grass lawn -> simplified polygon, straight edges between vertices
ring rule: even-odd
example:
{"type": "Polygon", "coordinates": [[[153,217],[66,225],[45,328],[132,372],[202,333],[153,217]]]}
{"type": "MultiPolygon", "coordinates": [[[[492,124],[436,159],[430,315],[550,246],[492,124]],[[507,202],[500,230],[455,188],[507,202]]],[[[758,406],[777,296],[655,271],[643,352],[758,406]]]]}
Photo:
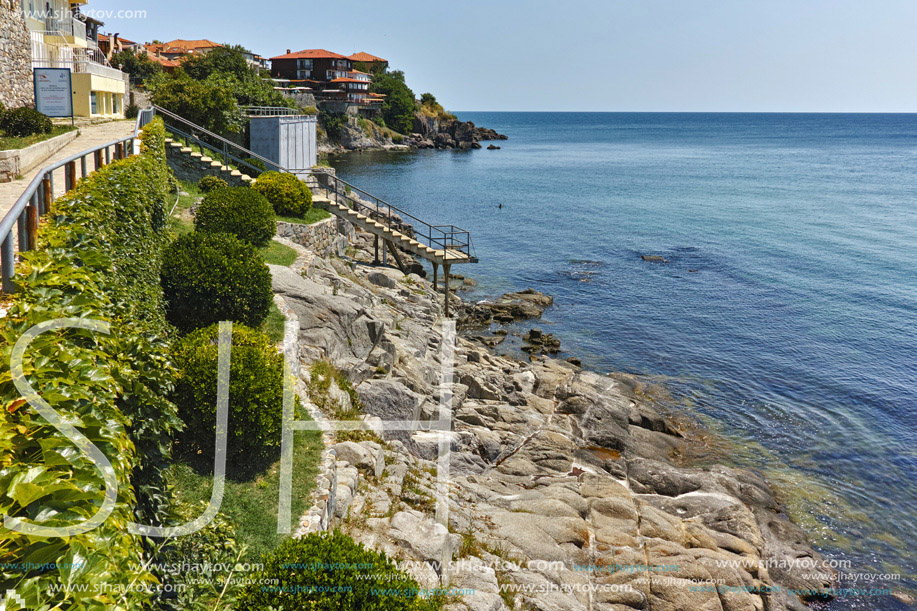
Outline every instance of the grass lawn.
{"type": "MultiPolygon", "coordinates": [[[[279,460],[261,475],[248,481],[233,481],[233,464],[227,463],[227,476],[223,501],[220,511],[228,519],[236,524],[239,542],[247,546],[242,562],[258,560],[261,554],[271,552],[286,536],[277,534],[277,514],[279,495],[279,470],[280,464],[279,460]]],[[[292,512],[293,530],[297,529],[297,521],[309,507],[309,497],[319,470],[320,456],[324,446],[319,431],[296,431],[294,437],[292,492],[292,512]]],[[[176,461],[168,470],[167,477],[169,484],[174,486],[176,495],[182,500],[193,503],[209,501],[212,488],[212,473],[201,474],[185,463],[176,461]]],[[[297,419],[310,419],[302,407],[297,407],[297,419]]]]}
{"type": "Polygon", "coordinates": [[[75,126],[55,126],[50,133],[24,137],[14,137],[0,136],[0,150],[12,150],[24,148],[77,129],[75,126]]]}
{"type": "Polygon", "coordinates": [[[285,329],[286,319],[274,303],[272,303],[268,316],[262,325],[261,332],[268,336],[273,344],[278,344],[283,340],[285,333],[285,329]]]}
{"type": "Polygon", "coordinates": [[[292,265],[296,261],[298,254],[294,249],[287,246],[276,241],[272,240],[267,246],[259,249],[264,259],[265,263],[273,265],[288,266],[292,265]]]}
{"type": "Polygon", "coordinates": [[[313,224],[325,219],[330,218],[331,214],[327,211],[322,209],[313,207],[309,211],[304,218],[281,216],[277,216],[277,220],[280,221],[295,224],[313,224]]]}

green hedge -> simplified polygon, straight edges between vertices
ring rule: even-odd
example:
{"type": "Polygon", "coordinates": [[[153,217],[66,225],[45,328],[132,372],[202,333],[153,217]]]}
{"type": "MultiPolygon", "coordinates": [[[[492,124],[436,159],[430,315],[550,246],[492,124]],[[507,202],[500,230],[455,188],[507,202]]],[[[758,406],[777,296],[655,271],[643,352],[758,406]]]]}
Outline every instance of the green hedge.
{"type": "Polygon", "coordinates": [[[216,176],[208,175],[200,179],[197,184],[198,188],[205,194],[210,192],[219,188],[224,188],[229,186],[226,181],[216,176]]]}
{"type": "Polygon", "coordinates": [[[266,197],[272,205],[276,214],[282,216],[304,217],[312,207],[312,192],[306,184],[293,174],[276,172],[271,171],[261,174],[252,186],[252,188],[266,197]]]}
{"type": "Polygon", "coordinates": [[[264,569],[253,577],[253,584],[246,587],[235,607],[236,611],[262,611],[270,609],[308,609],[312,611],[335,611],[347,609],[381,611],[432,611],[441,607],[443,597],[422,599],[416,593],[420,587],[415,580],[397,568],[393,562],[382,553],[367,549],[346,535],[336,531],[329,534],[313,534],[297,539],[287,539],[272,553],[263,558],[264,569]],[[277,585],[261,585],[264,580],[276,580],[277,585]]]}
{"type": "Polygon", "coordinates": [[[0,128],[7,136],[14,137],[26,137],[41,134],[45,134],[50,133],[53,129],[53,124],[50,118],[38,111],[28,107],[22,107],[4,112],[0,118],[0,128]]]}
{"type": "MultiPolygon", "coordinates": [[[[228,459],[233,466],[232,473],[255,472],[279,457],[281,433],[283,386],[283,359],[266,335],[236,323],[233,327],[230,370],[228,459]]],[[[179,371],[174,397],[180,416],[189,425],[183,437],[183,444],[191,457],[203,456],[208,466],[213,463],[215,437],[218,345],[218,326],[214,325],[195,332],[184,338],[176,351],[175,359],[179,371]]]]}
{"type": "Polygon", "coordinates": [[[259,327],[268,315],[272,301],[271,275],[260,254],[252,245],[241,241],[231,234],[222,233],[210,234],[194,232],[180,237],[167,248],[161,275],[168,319],[182,332],[187,332],[226,320],[242,323],[254,328],[259,327]]]}
{"type": "Polygon", "coordinates": [[[199,205],[194,221],[195,229],[203,233],[230,233],[243,241],[262,248],[269,243],[276,232],[276,223],[273,209],[269,201],[261,194],[248,187],[226,187],[216,189],[208,193],[199,205]]]}
{"type": "MultiPolygon", "coordinates": [[[[39,394],[68,419],[110,459],[119,485],[117,507],[105,523],[93,531],[68,538],[43,539],[0,528],[0,557],[5,562],[22,561],[81,565],[44,571],[15,569],[0,565],[0,593],[14,588],[29,609],[102,610],[140,608],[148,596],[137,588],[155,581],[152,573],[138,569],[145,560],[141,538],[126,533],[126,522],[158,523],[165,518],[167,494],[159,474],[169,459],[170,438],[181,426],[174,405],[165,398],[171,393],[174,374],[158,281],[162,249],[167,239],[165,224],[170,182],[165,160],[164,127],[158,118],[143,131],[143,154],[103,167],[56,203],[49,223],[40,229],[39,249],[24,254],[16,280],[20,291],[12,298],[0,335],[0,358],[9,365],[13,344],[29,329],[41,322],[66,316],[109,321],[112,333],[69,330],[45,333],[34,340],[24,359],[26,377],[39,394]],[[134,583],[135,590],[122,595],[96,589],[96,585],[123,586],[134,583]],[[69,594],[48,592],[49,586],[73,585],[69,594]]],[[[6,364],[0,376],[0,513],[59,527],[76,524],[94,514],[103,496],[101,474],[85,455],[20,399],[6,364]]]]}

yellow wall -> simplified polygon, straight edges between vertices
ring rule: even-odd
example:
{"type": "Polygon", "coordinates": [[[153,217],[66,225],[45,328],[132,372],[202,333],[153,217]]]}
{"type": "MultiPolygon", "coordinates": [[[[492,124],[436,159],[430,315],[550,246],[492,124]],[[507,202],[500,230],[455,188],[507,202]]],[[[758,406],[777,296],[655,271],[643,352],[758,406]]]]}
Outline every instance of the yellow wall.
{"type": "Polygon", "coordinates": [[[81,117],[100,116],[110,116],[123,117],[124,107],[124,94],[125,90],[124,81],[102,77],[95,75],[79,73],[72,76],[74,114],[81,117]],[[91,108],[91,92],[97,92],[98,102],[96,113],[92,115],[91,108]],[[119,112],[115,113],[113,107],[117,101],[112,96],[119,96],[119,112]]]}

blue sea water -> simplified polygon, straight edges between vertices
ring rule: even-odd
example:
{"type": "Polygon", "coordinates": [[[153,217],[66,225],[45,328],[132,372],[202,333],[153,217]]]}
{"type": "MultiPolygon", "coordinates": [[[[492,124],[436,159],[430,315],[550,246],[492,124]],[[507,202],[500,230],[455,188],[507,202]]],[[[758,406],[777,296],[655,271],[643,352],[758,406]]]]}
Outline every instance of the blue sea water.
{"type": "MultiPolygon", "coordinates": [[[[538,325],[562,339],[564,350],[595,370],[642,373],[662,380],[682,410],[694,413],[735,443],[734,461],[763,470],[824,552],[833,558],[852,560],[851,571],[902,574],[903,582],[885,582],[897,591],[913,591],[917,564],[912,553],[917,527],[917,115],[671,114],[641,113],[460,113],[460,117],[509,135],[499,150],[351,154],[332,161],[344,178],[426,220],[469,228],[481,263],[454,271],[474,277],[480,286],[466,298],[480,299],[530,287],[552,294],[556,302],[538,325]],[[643,254],[664,256],[667,264],[643,262],[643,254]]],[[[907,609],[892,597],[851,596],[832,603],[831,608],[907,609]]],[[[860,581],[849,587],[877,587],[860,581]]]]}

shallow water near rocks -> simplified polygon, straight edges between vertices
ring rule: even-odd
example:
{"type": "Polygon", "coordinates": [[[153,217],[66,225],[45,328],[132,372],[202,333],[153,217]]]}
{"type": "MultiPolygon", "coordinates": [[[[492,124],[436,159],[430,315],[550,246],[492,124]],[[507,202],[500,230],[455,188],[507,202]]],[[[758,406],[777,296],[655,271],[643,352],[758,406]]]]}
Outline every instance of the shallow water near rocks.
{"type": "MultiPolygon", "coordinates": [[[[462,297],[477,300],[530,287],[554,295],[555,303],[542,320],[515,326],[515,333],[536,326],[562,340],[561,358],[576,356],[590,369],[661,376],[672,395],[672,409],[689,410],[733,443],[726,459],[763,471],[795,517],[830,558],[849,559],[855,572],[902,574],[902,582],[848,583],[846,587],[884,587],[913,592],[917,567],[911,548],[917,535],[917,266],[917,115],[826,115],[527,113],[459,113],[461,118],[508,134],[499,151],[380,153],[352,154],[332,161],[342,177],[430,222],[469,228],[481,263],[452,271],[475,278],[479,286],[462,297]],[[641,260],[642,255],[661,256],[666,262],[641,260]]],[[[850,596],[829,604],[830,609],[910,609],[892,597],[850,596]]]]}

